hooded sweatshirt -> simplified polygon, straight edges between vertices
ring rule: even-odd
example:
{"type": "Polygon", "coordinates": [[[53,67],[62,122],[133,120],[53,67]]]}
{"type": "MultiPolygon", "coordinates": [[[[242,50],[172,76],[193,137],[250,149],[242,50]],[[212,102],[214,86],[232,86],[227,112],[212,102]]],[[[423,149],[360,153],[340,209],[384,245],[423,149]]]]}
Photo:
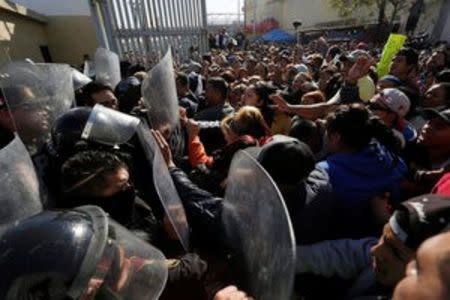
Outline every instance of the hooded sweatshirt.
{"type": "Polygon", "coordinates": [[[394,155],[378,142],[373,141],[366,147],[358,152],[346,153],[338,153],[331,155],[324,161],[318,163],[317,167],[323,169],[328,173],[334,194],[335,202],[334,216],[336,228],[336,238],[357,238],[369,234],[376,234],[373,230],[373,223],[371,219],[370,206],[370,202],[373,197],[382,195],[386,192],[390,192],[391,196],[391,200],[395,203],[400,201],[400,185],[407,173],[407,168],[404,162],[399,158],[394,155]]]}

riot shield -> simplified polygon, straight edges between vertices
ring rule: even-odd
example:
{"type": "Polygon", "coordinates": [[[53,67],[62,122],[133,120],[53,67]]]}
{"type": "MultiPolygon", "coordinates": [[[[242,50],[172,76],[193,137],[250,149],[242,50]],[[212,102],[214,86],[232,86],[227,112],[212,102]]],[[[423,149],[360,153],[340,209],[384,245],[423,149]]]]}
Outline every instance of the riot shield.
{"type": "MultiPolygon", "coordinates": [[[[126,284],[123,284],[124,288],[117,292],[123,299],[139,299],[146,300],[148,299],[157,300],[162,293],[165,287],[168,275],[167,263],[164,255],[156,248],[140,239],[125,228],[113,220],[109,220],[110,230],[109,236],[113,237],[115,247],[121,249],[121,254],[124,260],[128,260],[131,266],[129,270],[126,284]]],[[[111,268],[106,278],[118,277],[120,270],[116,270],[116,274],[113,273],[113,268],[111,268]]]]}
{"type": "Polygon", "coordinates": [[[49,140],[51,127],[56,119],[58,117],[71,108],[74,102],[74,94],[71,69],[68,65],[54,64],[32,64],[25,62],[12,62],[3,66],[0,71],[1,75],[0,84],[14,123],[16,130],[32,156],[39,151],[44,143],[49,140]]]}
{"type": "Polygon", "coordinates": [[[114,89],[121,79],[120,66],[120,61],[118,55],[115,53],[103,48],[98,48],[95,54],[95,68],[96,80],[105,83],[109,85],[114,89]]]}
{"type": "Polygon", "coordinates": [[[25,146],[16,134],[12,141],[0,150],[0,207],[0,224],[4,224],[36,214],[43,210],[40,195],[39,182],[33,164],[25,146]]]}
{"type": "Polygon", "coordinates": [[[276,185],[262,166],[245,151],[240,151],[234,156],[230,169],[223,206],[222,221],[229,246],[232,252],[233,261],[240,286],[255,299],[290,299],[295,271],[295,239],[289,215],[283,199],[276,185]]]}
{"type": "Polygon", "coordinates": [[[148,72],[148,76],[142,84],[142,94],[146,108],[147,106],[149,120],[152,128],[160,130],[162,132],[166,132],[165,136],[168,137],[172,133],[179,122],[179,110],[176,90],[175,77],[171,50],[170,47],[166,54],[161,61],[148,72]]]}
{"type": "Polygon", "coordinates": [[[84,206],[64,211],[47,211],[11,224],[0,229],[0,251],[2,255],[0,266],[2,270],[9,270],[0,273],[0,298],[8,300],[19,299],[131,299],[139,300],[158,299],[164,289],[167,279],[167,263],[163,254],[157,249],[139,239],[134,234],[112,220],[97,206],[84,206]]]}
{"type": "Polygon", "coordinates": [[[74,68],[72,68],[72,74],[74,90],[77,90],[81,88],[92,81],[92,79],[82,73],[74,68]]]}
{"type": "Polygon", "coordinates": [[[165,211],[175,230],[185,250],[189,250],[189,228],[184,208],[175,187],[159,148],[153,136],[148,128],[136,118],[99,105],[96,105],[90,115],[82,134],[82,138],[102,144],[110,146],[118,146],[126,143],[137,133],[141,147],[148,162],[152,169],[147,172],[153,174],[153,181],[156,191],[165,211]]]}
{"type": "Polygon", "coordinates": [[[189,226],[183,204],[179,196],[161,152],[154,138],[147,126],[141,125],[138,130],[138,136],[147,158],[152,166],[153,181],[157,193],[163,205],[165,212],[171,223],[184,249],[188,252],[189,248],[190,234],[189,226]]]}
{"type": "Polygon", "coordinates": [[[138,118],[113,110],[97,104],[93,109],[86,124],[81,137],[84,139],[94,141],[98,143],[110,146],[117,146],[128,142],[135,133],[140,121],[138,118]]]}

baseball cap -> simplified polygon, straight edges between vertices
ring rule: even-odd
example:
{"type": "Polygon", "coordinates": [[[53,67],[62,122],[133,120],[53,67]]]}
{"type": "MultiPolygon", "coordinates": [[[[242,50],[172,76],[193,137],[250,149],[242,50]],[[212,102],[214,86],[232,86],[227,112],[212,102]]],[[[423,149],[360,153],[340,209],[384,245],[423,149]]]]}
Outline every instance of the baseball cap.
{"type": "Polygon", "coordinates": [[[428,194],[413,198],[401,204],[390,219],[389,224],[396,237],[402,241],[406,246],[412,249],[417,249],[423,241],[433,236],[450,229],[450,198],[432,194],[428,194]]]}
{"type": "Polygon", "coordinates": [[[429,119],[439,118],[443,120],[447,123],[450,124],[450,109],[442,110],[444,111],[439,111],[435,109],[431,108],[427,108],[422,111],[422,113],[426,119],[431,120],[429,119]]]}
{"type": "Polygon", "coordinates": [[[255,158],[266,170],[277,184],[296,184],[308,176],[311,171],[315,168],[315,159],[310,147],[306,144],[294,138],[282,135],[276,135],[267,143],[261,147],[252,147],[245,150],[255,158]]]}
{"type": "Polygon", "coordinates": [[[389,108],[392,112],[396,113],[399,117],[404,118],[409,111],[411,104],[407,95],[398,89],[394,88],[388,88],[383,90],[379,93],[380,97],[377,97],[377,101],[382,103],[389,108]]]}

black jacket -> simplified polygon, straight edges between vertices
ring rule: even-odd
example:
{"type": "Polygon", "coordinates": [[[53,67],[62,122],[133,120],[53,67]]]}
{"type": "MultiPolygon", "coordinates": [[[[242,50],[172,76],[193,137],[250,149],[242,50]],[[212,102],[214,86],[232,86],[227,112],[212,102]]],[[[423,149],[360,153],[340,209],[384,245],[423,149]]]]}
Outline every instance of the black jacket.
{"type": "Polygon", "coordinates": [[[190,180],[182,170],[177,168],[172,168],[170,171],[173,181],[185,208],[189,224],[191,228],[191,239],[193,244],[199,246],[204,246],[213,249],[224,242],[224,237],[221,222],[222,205],[223,199],[221,198],[215,197],[210,193],[201,189],[193,183],[190,180]]]}

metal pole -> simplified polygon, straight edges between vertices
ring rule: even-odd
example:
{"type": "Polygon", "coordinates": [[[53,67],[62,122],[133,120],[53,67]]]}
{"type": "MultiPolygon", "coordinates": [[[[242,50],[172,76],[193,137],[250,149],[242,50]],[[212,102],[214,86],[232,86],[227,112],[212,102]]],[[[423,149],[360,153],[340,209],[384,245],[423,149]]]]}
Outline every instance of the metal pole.
{"type": "Polygon", "coordinates": [[[240,0],[237,0],[238,6],[238,15],[237,13],[238,21],[238,26],[239,30],[241,26],[241,22],[240,18],[241,14],[241,9],[240,2],[241,4],[240,0]]]}
{"type": "Polygon", "coordinates": [[[254,0],[252,1],[253,5],[253,34],[255,37],[256,33],[256,1],[258,0],[254,0]]]}

